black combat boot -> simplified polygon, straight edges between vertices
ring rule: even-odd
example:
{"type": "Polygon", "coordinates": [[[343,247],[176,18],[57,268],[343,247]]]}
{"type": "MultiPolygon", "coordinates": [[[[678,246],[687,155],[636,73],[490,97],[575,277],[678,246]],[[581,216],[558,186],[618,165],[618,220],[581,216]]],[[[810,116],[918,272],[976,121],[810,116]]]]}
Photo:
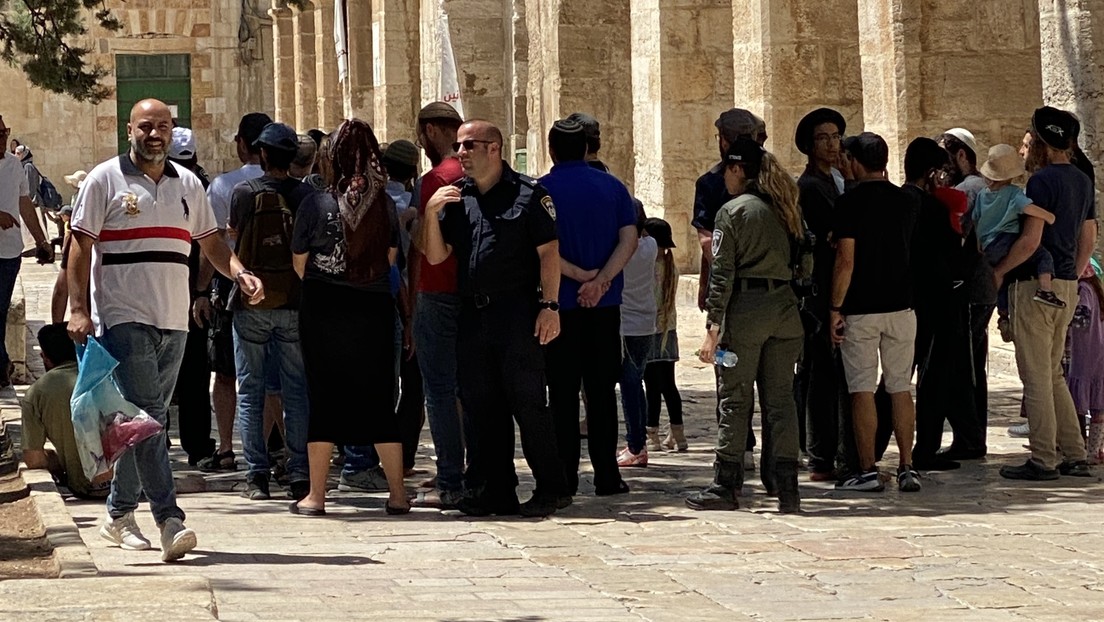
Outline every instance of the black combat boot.
{"type": "Polygon", "coordinates": [[[780,513],[800,513],[800,501],[798,485],[798,462],[791,460],[777,460],[774,468],[775,480],[777,485],[780,513]]]}
{"type": "Polygon", "coordinates": [[[718,460],[714,462],[715,477],[714,482],[707,488],[691,495],[686,500],[686,505],[692,509],[699,510],[734,510],[739,508],[737,498],[742,488],[743,482],[743,465],[739,462],[723,462],[718,460]]]}

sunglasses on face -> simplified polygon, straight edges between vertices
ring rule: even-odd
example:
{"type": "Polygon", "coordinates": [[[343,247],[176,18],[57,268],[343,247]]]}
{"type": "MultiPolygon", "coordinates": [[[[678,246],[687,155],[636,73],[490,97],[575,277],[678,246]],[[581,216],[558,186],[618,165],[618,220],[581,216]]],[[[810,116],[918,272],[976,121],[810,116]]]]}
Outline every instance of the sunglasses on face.
{"type": "Polygon", "coordinates": [[[480,140],[476,139],[470,139],[453,143],[452,146],[453,150],[458,152],[462,146],[466,150],[470,151],[474,149],[476,144],[491,144],[495,141],[480,140]]]}

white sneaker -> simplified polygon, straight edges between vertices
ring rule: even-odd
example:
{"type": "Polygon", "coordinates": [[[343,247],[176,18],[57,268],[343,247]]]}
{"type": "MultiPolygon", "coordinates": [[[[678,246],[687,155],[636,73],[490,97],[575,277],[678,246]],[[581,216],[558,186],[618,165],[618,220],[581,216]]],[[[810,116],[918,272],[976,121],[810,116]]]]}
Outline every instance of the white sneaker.
{"type": "Polygon", "coordinates": [[[1028,438],[1030,431],[1028,422],[1024,422],[1026,423],[1010,426],[1007,431],[1009,436],[1021,438],[1028,438]]]}
{"type": "Polygon", "coordinates": [[[136,523],[133,512],[129,512],[120,518],[113,518],[109,516],[100,528],[99,533],[102,538],[117,545],[126,550],[147,550],[151,548],[151,542],[143,536],[136,523]]]}
{"type": "Polygon", "coordinates": [[[753,472],[755,469],[755,465],[754,452],[749,450],[744,452],[743,457],[743,465],[745,472],[753,472]]]}
{"type": "Polygon", "coordinates": [[[173,517],[168,519],[160,526],[161,536],[162,561],[174,561],[183,558],[185,554],[194,549],[197,544],[197,538],[194,531],[185,527],[181,519],[173,517]]]}

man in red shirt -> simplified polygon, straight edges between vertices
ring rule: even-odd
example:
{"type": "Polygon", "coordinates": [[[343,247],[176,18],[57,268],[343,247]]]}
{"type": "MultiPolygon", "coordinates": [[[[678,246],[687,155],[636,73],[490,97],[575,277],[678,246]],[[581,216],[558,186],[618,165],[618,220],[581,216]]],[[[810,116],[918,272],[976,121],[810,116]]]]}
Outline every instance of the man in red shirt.
{"type": "MultiPolygon", "coordinates": [[[[463,433],[457,399],[457,342],[460,301],[457,286],[457,265],[455,256],[450,256],[441,264],[432,266],[412,244],[409,259],[410,306],[412,316],[408,320],[422,376],[430,430],[437,456],[436,500],[426,500],[431,504],[452,508],[462,498],[466,440],[470,452],[473,442],[471,426],[465,424],[463,433]]],[[[465,175],[453,146],[463,120],[453,107],[443,102],[432,102],[419,111],[417,144],[423,149],[433,168],[419,180],[418,213],[420,219],[430,197],[441,187],[459,181],[465,175]]]]}

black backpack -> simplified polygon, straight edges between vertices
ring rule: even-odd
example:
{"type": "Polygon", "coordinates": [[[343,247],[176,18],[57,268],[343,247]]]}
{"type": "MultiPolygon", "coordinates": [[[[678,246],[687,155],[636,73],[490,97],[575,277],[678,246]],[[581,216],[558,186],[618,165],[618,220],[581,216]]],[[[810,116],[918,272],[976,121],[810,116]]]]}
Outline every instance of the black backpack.
{"type": "Polygon", "coordinates": [[[244,267],[254,273],[264,283],[265,299],[254,306],[241,301],[242,308],[263,309],[274,309],[299,300],[300,277],[295,273],[292,261],[291,242],[294,223],[293,215],[284,196],[280,193],[263,187],[258,179],[246,181],[254,195],[254,210],[245,220],[237,237],[236,252],[244,267]]]}

